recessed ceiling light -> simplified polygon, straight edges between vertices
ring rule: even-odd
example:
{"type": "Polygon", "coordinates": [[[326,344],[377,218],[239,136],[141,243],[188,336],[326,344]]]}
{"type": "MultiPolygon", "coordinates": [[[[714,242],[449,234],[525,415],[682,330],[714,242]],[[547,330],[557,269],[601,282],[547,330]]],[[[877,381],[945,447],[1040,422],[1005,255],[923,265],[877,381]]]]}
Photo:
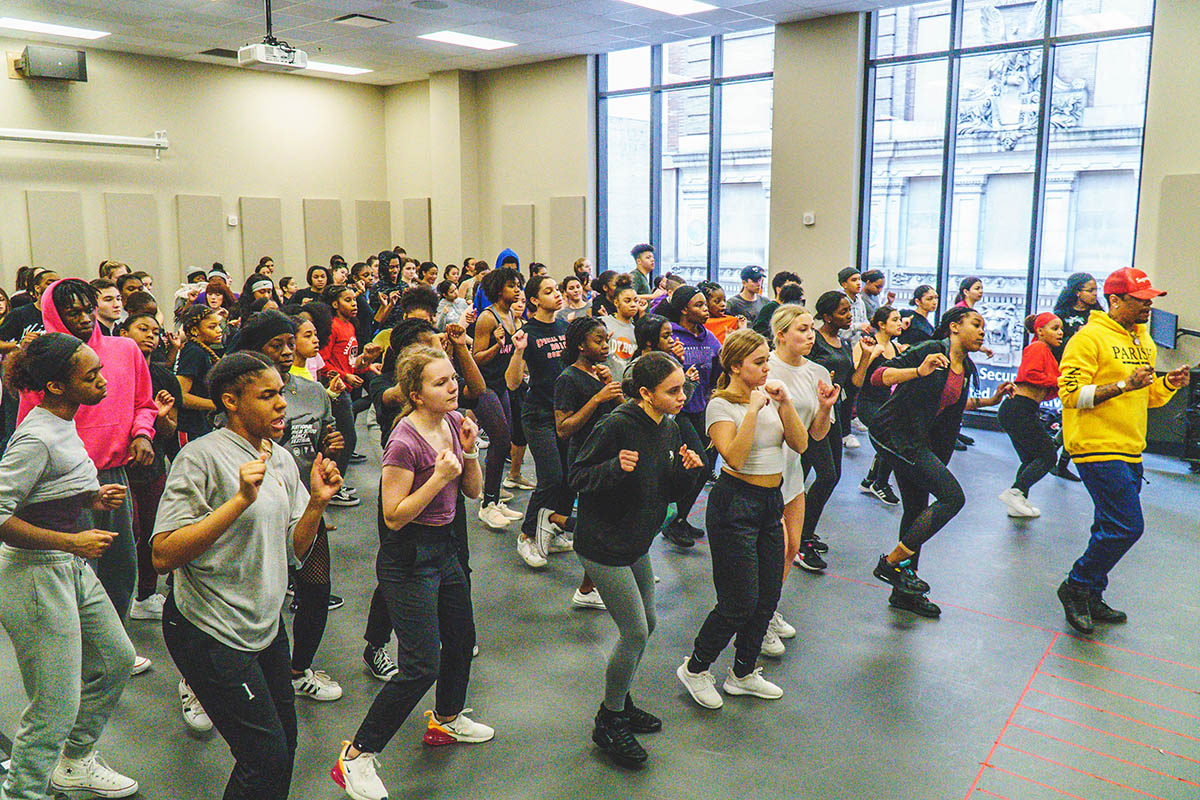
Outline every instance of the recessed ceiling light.
{"type": "Polygon", "coordinates": [[[385,19],[363,14],[349,14],[333,19],[333,23],[355,27],[369,29],[391,24],[390,20],[385,19]]]}
{"type": "Polygon", "coordinates": [[[515,43],[446,30],[422,35],[417,38],[484,50],[493,50],[516,46],[515,43]]]}
{"type": "Polygon", "coordinates": [[[649,9],[680,16],[716,10],[717,6],[698,0],[619,0],[625,3],[649,9]]]}
{"type": "Polygon", "coordinates": [[[368,73],[374,71],[370,69],[354,67],[308,60],[306,70],[347,75],[358,75],[368,73]]]}
{"type": "Polygon", "coordinates": [[[73,38],[93,40],[108,36],[110,32],[72,27],[63,25],[19,19],[8,17],[0,17],[0,28],[14,30],[73,38]]]}

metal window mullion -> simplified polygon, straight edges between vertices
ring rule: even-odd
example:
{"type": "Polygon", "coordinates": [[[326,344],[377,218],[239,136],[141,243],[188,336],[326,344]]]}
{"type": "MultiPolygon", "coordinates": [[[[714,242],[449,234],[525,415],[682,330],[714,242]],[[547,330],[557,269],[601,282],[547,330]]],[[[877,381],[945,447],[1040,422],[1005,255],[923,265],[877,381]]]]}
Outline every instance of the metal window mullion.
{"type": "MultiPolygon", "coordinates": [[[[856,262],[861,272],[866,270],[869,250],[870,222],[870,209],[873,172],[872,166],[873,155],[877,67],[869,66],[866,71],[866,81],[863,94],[860,178],[858,234],[856,246],[856,262]]],[[[867,15],[866,43],[868,61],[875,50],[874,38],[878,11],[867,15]]]]}
{"type": "MultiPolygon", "coordinates": [[[[1043,38],[991,44],[975,45],[967,47],[954,47],[950,49],[875,58],[867,62],[871,66],[885,66],[934,61],[954,56],[963,57],[982,55],[992,55],[1031,49],[1041,44],[1043,38]]],[[[1152,32],[1152,26],[1139,26],[1128,28],[1051,36],[1051,45],[1058,45],[1084,43],[1098,41],[1108,41],[1147,35],[1152,32]]]]}
{"type": "MultiPolygon", "coordinates": [[[[936,285],[944,307],[949,280],[952,237],[951,232],[953,212],[952,206],[953,202],[957,137],[957,115],[960,75],[960,60],[952,55],[947,61],[946,111],[944,131],[942,190],[939,224],[939,234],[937,276],[936,285]]],[[[958,37],[958,19],[961,0],[951,8],[951,36],[958,37]]]]}
{"type": "MultiPolygon", "coordinates": [[[[723,84],[714,81],[710,88],[710,119],[708,193],[708,243],[706,273],[709,280],[719,280],[720,246],[720,231],[722,128],[722,100],[723,84]]],[[[712,76],[719,76],[723,68],[723,37],[715,35],[712,39],[712,46],[710,63],[712,76]]]]}
{"type": "Polygon", "coordinates": [[[1055,50],[1051,43],[1055,15],[1053,2],[1047,5],[1042,49],[1042,74],[1037,135],[1035,151],[1033,194],[1031,203],[1030,238],[1025,299],[1026,304],[1025,315],[1035,311],[1040,278],[1040,267],[1043,238],[1043,222],[1045,203],[1045,190],[1051,122],[1049,112],[1052,100],[1055,50]]]}
{"type": "Polygon", "coordinates": [[[1139,141],[1138,188],[1137,197],[1135,201],[1134,232],[1131,249],[1129,266],[1134,266],[1134,258],[1136,254],[1137,238],[1141,207],[1141,183],[1144,169],[1145,153],[1144,145],[1146,124],[1148,118],[1149,76],[1152,65],[1154,41],[1153,31],[1151,33],[1147,56],[1146,72],[1147,76],[1143,105],[1143,114],[1141,130],[1139,141]]]}
{"type": "Polygon", "coordinates": [[[607,217],[608,211],[608,147],[607,124],[607,101],[600,93],[600,89],[607,84],[607,56],[602,54],[597,56],[595,74],[597,95],[596,106],[596,174],[596,210],[597,264],[608,269],[608,229],[607,217]]]}
{"type": "MultiPolygon", "coordinates": [[[[663,93],[661,88],[654,88],[650,94],[650,171],[649,178],[650,206],[650,223],[649,227],[650,243],[659,254],[662,249],[662,154],[663,93]]],[[[663,49],[662,45],[656,45],[651,48],[651,82],[654,87],[661,86],[663,49]]]]}

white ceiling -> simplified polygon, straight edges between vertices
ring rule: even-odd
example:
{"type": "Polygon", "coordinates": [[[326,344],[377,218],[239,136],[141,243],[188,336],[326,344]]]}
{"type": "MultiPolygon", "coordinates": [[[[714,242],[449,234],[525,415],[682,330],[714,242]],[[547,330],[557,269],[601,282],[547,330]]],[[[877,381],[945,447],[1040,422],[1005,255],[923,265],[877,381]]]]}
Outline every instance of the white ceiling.
{"type": "MultiPolygon", "coordinates": [[[[767,27],[774,23],[900,4],[904,0],[707,0],[719,9],[681,18],[611,0],[445,0],[444,10],[421,10],[409,0],[306,0],[299,2],[273,0],[274,35],[307,52],[311,60],[368,68],[374,72],[338,79],[385,85],[424,78],[433,72],[452,69],[481,70],[572,55],[596,53],[767,27]],[[418,39],[419,35],[446,29],[515,42],[518,46],[492,51],[480,51],[418,39]],[[391,20],[391,24],[371,29],[356,28],[329,21],[352,12],[391,20]]],[[[109,31],[113,35],[91,42],[0,30],[0,36],[226,64],[230,60],[197,55],[210,48],[231,49],[260,40],[266,31],[263,0],[0,0],[0,15],[109,31]]]]}

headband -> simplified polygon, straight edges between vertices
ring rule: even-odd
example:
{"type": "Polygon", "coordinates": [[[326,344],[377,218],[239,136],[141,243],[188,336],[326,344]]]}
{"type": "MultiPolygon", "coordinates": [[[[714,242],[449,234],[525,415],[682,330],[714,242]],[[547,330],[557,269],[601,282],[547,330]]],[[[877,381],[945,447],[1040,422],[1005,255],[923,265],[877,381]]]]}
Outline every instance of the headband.
{"type": "Polygon", "coordinates": [[[279,312],[261,312],[252,320],[252,324],[243,328],[238,344],[238,350],[260,351],[263,346],[272,339],[283,334],[295,333],[295,326],[287,316],[279,312]]]}
{"type": "Polygon", "coordinates": [[[1059,319],[1056,315],[1050,312],[1042,312],[1035,317],[1033,324],[1033,331],[1035,332],[1055,320],[1059,319]]]}
{"type": "Polygon", "coordinates": [[[253,282],[250,287],[250,293],[253,294],[253,293],[263,289],[274,289],[274,283],[268,279],[261,279],[253,282]]]}

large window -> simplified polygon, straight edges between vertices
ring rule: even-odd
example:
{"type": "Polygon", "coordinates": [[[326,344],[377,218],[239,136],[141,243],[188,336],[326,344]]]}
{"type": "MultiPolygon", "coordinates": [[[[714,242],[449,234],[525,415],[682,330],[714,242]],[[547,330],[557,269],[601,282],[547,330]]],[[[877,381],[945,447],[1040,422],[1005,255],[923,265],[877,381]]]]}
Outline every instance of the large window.
{"type": "Polygon", "coordinates": [[[719,280],[731,292],[741,291],[740,270],[749,264],[767,265],[772,104],[773,29],[678,42],[601,55],[598,62],[598,218],[599,268],[627,272],[633,268],[629,253],[633,245],[647,241],[656,247],[658,273],[676,272],[692,283],[707,279],[719,280]]]}
{"type": "Polygon", "coordinates": [[[868,121],[860,257],[863,267],[881,269],[903,304],[921,283],[938,287],[944,309],[953,304],[961,280],[978,276],[986,292],[979,307],[988,323],[987,344],[994,355],[981,361],[982,392],[1015,375],[1024,341],[1022,321],[1027,314],[1051,308],[1068,275],[1079,270],[1102,276],[1132,262],[1154,0],[943,0],[873,12],[867,90],[868,121]]]}

